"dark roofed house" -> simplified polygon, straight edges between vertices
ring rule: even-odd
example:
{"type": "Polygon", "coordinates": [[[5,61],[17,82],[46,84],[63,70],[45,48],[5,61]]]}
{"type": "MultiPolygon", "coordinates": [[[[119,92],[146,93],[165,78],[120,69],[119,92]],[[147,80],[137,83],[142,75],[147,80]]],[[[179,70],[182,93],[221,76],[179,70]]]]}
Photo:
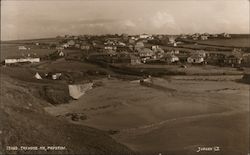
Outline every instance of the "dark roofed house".
{"type": "Polygon", "coordinates": [[[212,34],[211,36],[215,38],[219,37],[218,36],[218,34],[212,34]]]}
{"type": "Polygon", "coordinates": [[[226,65],[231,65],[229,66],[235,67],[241,65],[243,59],[242,56],[236,55],[230,55],[226,57],[224,61],[226,65]]]}
{"type": "Polygon", "coordinates": [[[67,48],[69,47],[68,43],[65,43],[61,45],[61,47],[66,48],[67,48]]]}
{"type": "Polygon", "coordinates": [[[81,45],[81,49],[84,50],[89,50],[90,48],[90,46],[88,45],[81,45]]]}
{"type": "Polygon", "coordinates": [[[140,57],[153,57],[154,56],[154,52],[151,50],[147,48],[142,48],[138,50],[138,53],[140,57]]]}
{"type": "Polygon", "coordinates": [[[130,54],[127,52],[122,52],[118,54],[117,55],[117,63],[125,63],[133,65],[138,64],[142,63],[141,62],[140,58],[134,55],[130,54]]]}
{"type": "Polygon", "coordinates": [[[111,63],[112,61],[112,57],[114,56],[107,53],[92,53],[88,55],[87,60],[97,62],[104,62],[111,63]]]}
{"type": "Polygon", "coordinates": [[[208,64],[219,65],[223,65],[224,63],[225,58],[228,54],[228,52],[222,51],[208,51],[210,52],[206,53],[206,61],[208,64]]]}
{"type": "Polygon", "coordinates": [[[170,49],[172,50],[169,50],[165,53],[177,55],[180,53],[179,50],[175,49],[170,49]]]}
{"type": "Polygon", "coordinates": [[[179,58],[173,54],[166,54],[160,59],[163,60],[168,63],[171,64],[169,63],[174,63],[179,61],[179,58]]]}
{"type": "Polygon", "coordinates": [[[134,51],[134,45],[132,44],[130,44],[126,46],[128,46],[128,48],[132,51],[134,51]]]}
{"type": "Polygon", "coordinates": [[[120,42],[119,40],[118,45],[121,46],[125,46],[127,45],[123,42],[120,42]]]}
{"type": "Polygon", "coordinates": [[[128,34],[123,33],[121,36],[124,41],[127,41],[129,36],[128,35],[128,34]]]}
{"type": "Polygon", "coordinates": [[[95,43],[93,47],[95,49],[103,51],[105,46],[102,44],[97,44],[95,43]]]}
{"type": "Polygon", "coordinates": [[[75,46],[75,48],[80,48],[82,46],[78,43],[76,43],[75,46]]]}
{"type": "Polygon", "coordinates": [[[130,55],[130,61],[131,65],[134,65],[141,64],[141,59],[139,57],[132,55],[130,55]]]}
{"type": "Polygon", "coordinates": [[[146,63],[146,61],[152,59],[156,59],[156,57],[154,51],[151,50],[147,48],[142,48],[138,50],[138,54],[141,59],[143,63],[146,63]]]}
{"type": "Polygon", "coordinates": [[[196,34],[191,35],[191,38],[194,40],[199,40],[197,39],[201,36],[200,35],[199,33],[194,33],[196,34]]]}
{"type": "Polygon", "coordinates": [[[200,36],[201,40],[208,40],[208,36],[204,35],[202,35],[200,36]]]}
{"type": "Polygon", "coordinates": [[[193,52],[192,51],[192,55],[198,55],[205,58],[206,56],[206,52],[203,50],[197,50],[193,52]]]}
{"type": "Polygon", "coordinates": [[[134,50],[139,50],[143,48],[144,48],[144,43],[141,41],[140,41],[136,43],[134,47],[136,49],[134,50]]]}
{"type": "Polygon", "coordinates": [[[189,54],[185,53],[182,53],[178,54],[179,61],[183,63],[186,63],[187,61],[188,56],[189,58],[189,54]]]}
{"type": "Polygon", "coordinates": [[[133,44],[135,43],[135,40],[130,38],[129,37],[128,43],[133,44]]]}
{"type": "Polygon", "coordinates": [[[187,62],[189,63],[196,64],[201,64],[205,62],[203,61],[205,61],[203,56],[195,54],[187,58],[187,62]]]}
{"type": "Polygon", "coordinates": [[[66,43],[71,47],[75,45],[75,41],[74,40],[70,40],[66,43]]]}
{"type": "Polygon", "coordinates": [[[56,46],[56,50],[60,51],[64,50],[64,47],[62,46],[56,46]]]}
{"type": "Polygon", "coordinates": [[[90,48],[90,44],[89,44],[86,42],[82,42],[81,47],[79,47],[83,50],[89,50],[90,48]]]}
{"type": "Polygon", "coordinates": [[[162,49],[158,46],[152,46],[152,50],[153,50],[156,56],[156,58],[162,58],[164,55],[164,50],[162,49]]]}
{"type": "Polygon", "coordinates": [[[231,38],[231,35],[227,33],[222,33],[221,36],[225,38],[231,38]]]}
{"type": "Polygon", "coordinates": [[[110,46],[112,45],[108,46],[104,46],[104,49],[107,50],[112,50],[116,51],[117,49],[117,47],[115,46],[110,46]]]}
{"type": "Polygon", "coordinates": [[[110,56],[116,55],[117,53],[117,52],[111,49],[107,50],[105,50],[104,53],[108,54],[110,56]]]}
{"type": "Polygon", "coordinates": [[[244,55],[241,49],[234,48],[231,53],[231,54],[226,56],[224,62],[226,65],[229,65],[233,67],[238,66],[240,66],[242,64],[243,56],[244,55]]]}
{"type": "Polygon", "coordinates": [[[187,39],[187,35],[183,34],[181,34],[180,37],[182,39],[187,39]]]}
{"type": "Polygon", "coordinates": [[[175,42],[176,38],[175,36],[169,36],[169,42],[170,44],[174,44],[176,41],[175,42]]]}
{"type": "Polygon", "coordinates": [[[243,53],[243,58],[242,62],[244,66],[248,66],[249,68],[250,64],[250,53],[245,53],[244,55],[243,53]]]}

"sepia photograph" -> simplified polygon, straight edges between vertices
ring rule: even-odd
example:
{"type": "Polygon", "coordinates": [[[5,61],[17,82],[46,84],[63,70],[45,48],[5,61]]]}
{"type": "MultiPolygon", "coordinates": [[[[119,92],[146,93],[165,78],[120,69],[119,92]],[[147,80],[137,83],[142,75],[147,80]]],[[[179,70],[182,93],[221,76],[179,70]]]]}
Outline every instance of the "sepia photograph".
{"type": "Polygon", "coordinates": [[[250,6],[250,0],[1,0],[1,6],[0,69],[0,155],[134,155],[250,155],[250,6]]]}

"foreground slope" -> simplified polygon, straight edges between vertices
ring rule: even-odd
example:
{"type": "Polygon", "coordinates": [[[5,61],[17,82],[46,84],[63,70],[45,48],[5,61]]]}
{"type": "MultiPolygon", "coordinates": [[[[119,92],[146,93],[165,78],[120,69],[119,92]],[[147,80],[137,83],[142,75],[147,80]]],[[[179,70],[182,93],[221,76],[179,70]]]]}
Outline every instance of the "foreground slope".
{"type": "Polygon", "coordinates": [[[9,154],[7,153],[22,154],[26,153],[29,154],[39,153],[46,154],[73,154],[77,153],[84,154],[133,154],[128,148],[116,142],[106,134],[106,132],[85,126],[72,124],[51,116],[44,111],[42,105],[49,104],[33,96],[31,89],[28,85],[15,80],[1,74],[1,92],[0,115],[0,154],[9,154]],[[7,151],[7,146],[29,146],[62,146],[66,148],[58,151],[53,151],[49,150],[45,151],[27,151],[25,152],[20,150],[14,151],[7,151]]]}
{"type": "Polygon", "coordinates": [[[103,85],[89,91],[81,98],[68,104],[63,104],[58,106],[45,108],[47,111],[56,116],[68,119],[67,113],[83,113],[87,115],[87,119],[75,122],[81,124],[104,130],[112,130],[117,132],[113,136],[116,140],[139,152],[144,155],[162,154],[171,155],[193,155],[197,154],[208,155],[246,155],[249,151],[249,85],[237,82],[242,76],[170,76],[160,78],[152,77],[153,84],[149,85],[143,85],[136,81],[128,81],[116,79],[102,79],[103,85]],[[199,147],[215,148],[219,147],[220,151],[202,151],[197,153],[199,147]]]}

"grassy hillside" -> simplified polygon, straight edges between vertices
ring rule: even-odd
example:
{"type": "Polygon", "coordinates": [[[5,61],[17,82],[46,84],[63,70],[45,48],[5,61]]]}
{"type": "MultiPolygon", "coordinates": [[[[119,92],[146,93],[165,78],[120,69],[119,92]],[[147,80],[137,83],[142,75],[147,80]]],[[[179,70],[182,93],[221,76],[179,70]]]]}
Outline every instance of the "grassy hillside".
{"type": "Polygon", "coordinates": [[[0,130],[0,154],[32,154],[36,153],[49,154],[74,154],[78,153],[83,154],[133,154],[129,149],[113,140],[106,132],[85,126],[72,124],[61,119],[52,116],[46,113],[43,109],[43,105],[47,105],[50,104],[34,96],[32,88],[25,83],[11,79],[5,75],[1,75],[1,86],[0,119],[1,123],[0,130]],[[59,151],[29,151],[25,152],[20,150],[16,151],[10,151],[6,150],[6,146],[63,146],[67,149],[59,151]]]}
{"type": "Polygon", "coordinates": [[[27,56],[28,54],[40,56],[39,57],[46,55],[51,54],[55,51],[55,49],[41,48],[39,48],[34,45],[29,45],[25,47],[30,48],[32,49],[30,50],[19,50],[18,48],[19,44],[1,44],[1,56],[0,60],[2,61],[6,59],[6,58],[17,57],[21,57],[23,55],[27,56]]]}
{"type": "Polygon", "coordinates": [[[39,39],[33,39],[17,40],[1,41],[1,43],[14,44],[23,44],[38,43],[55,43],[59,41],[60,40],[62,39],[56,38],[41,38],[39,39]]]}

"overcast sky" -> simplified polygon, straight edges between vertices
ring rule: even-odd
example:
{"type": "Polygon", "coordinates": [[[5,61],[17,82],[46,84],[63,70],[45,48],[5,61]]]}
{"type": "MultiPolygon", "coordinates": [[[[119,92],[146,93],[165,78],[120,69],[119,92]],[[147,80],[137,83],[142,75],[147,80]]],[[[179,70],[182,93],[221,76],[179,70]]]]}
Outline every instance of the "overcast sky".
{"type": "Polygon", "coordinates": [[[139,0],[135,1],[129,0],[110,1],[106,0],[83,1],[77,0],[55,0],[51,1],[47,0],[25,1],[6,0],[1,2],[1,40],[37,38],[46,37],[52,37],[58,35],[71,34],[75,35],[80,34],[95,34],[120,33],[137,34],[141,33],[160,34],[169,34],[192,33],[198,32],[202,33],[206,32],[211,33],[220,33],[224,32],[231,33],[249,33],[249,0],[243,0],[167,0],[160,0],[156,1],[150,0],[139,0]]]}

